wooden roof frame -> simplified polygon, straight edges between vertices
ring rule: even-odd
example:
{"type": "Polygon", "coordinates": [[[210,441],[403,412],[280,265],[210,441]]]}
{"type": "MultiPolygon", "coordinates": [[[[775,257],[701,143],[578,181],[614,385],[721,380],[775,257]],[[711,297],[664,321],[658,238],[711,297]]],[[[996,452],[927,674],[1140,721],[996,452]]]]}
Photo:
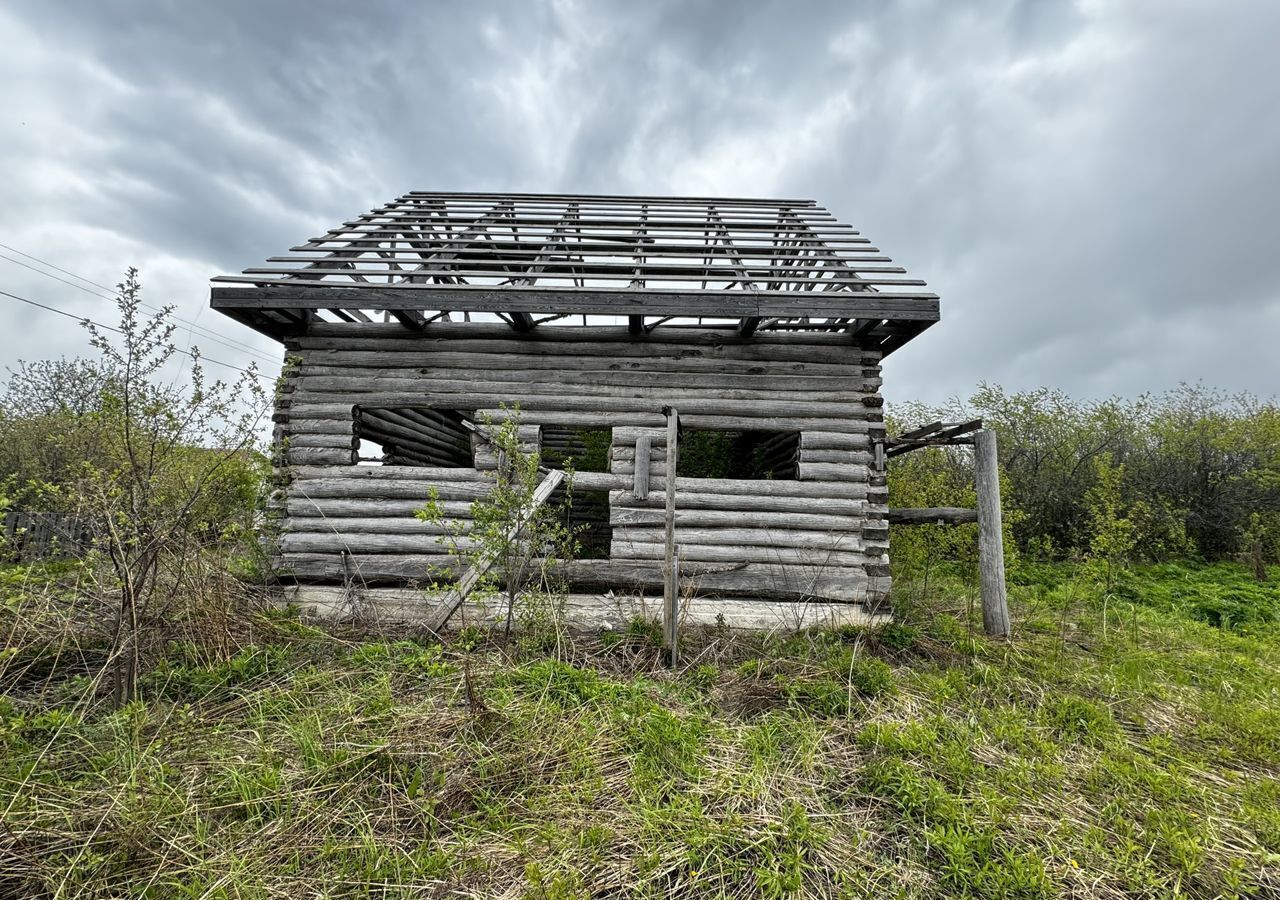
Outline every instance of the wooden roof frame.
{"type": "Polygon", "coordinates": [[[939,299],[858,233],[811,200],[493,193],[411,192],[242,273],[212,278],[211,307],[277,339],[303,333],[320,321],[368,322],[377,311],[414,330],[454,314],[491,313],[523,334],[543,323],[575,316],[625,316],[632,334],[681,325],[733,329],[746,338],[759,331],[847,333],[855,345],[888,354],[939,319],[939,299]]]}

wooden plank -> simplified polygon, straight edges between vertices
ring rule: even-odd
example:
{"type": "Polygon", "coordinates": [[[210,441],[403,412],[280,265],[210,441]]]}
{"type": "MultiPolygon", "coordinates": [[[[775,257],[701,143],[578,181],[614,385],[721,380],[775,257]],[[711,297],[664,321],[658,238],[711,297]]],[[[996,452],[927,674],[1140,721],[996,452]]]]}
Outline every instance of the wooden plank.
{"type": "Polygon", "coordinates": [[[649,435],[642,435],[637,438],[635,446],[634,482],[633,493],[637,499],[644,500],[648,498],[650,474],[650,461],[651,439],[649,435]]]}
{"type": "Polygon", "coordinates": [[[623,315],[642,314],[742,318],[748,316],[879,318],[897,320],[937,321],[939,314],[937,294],[926,292],[903,292],[785,291],[771,292],[650,290],[525,287],[517,290],[482,286],[407,284],[379,285],[302,285],[283,279],[270,279],[247,276],[219,276],[215,281],[254,281],[262,287],[213,286],[210,305],[219,310],[258,309],[300,310],[345,307],[374,310],[441,308],[457,311],[505,311],[547,313],[623,315]]]}
{"type": "Polygon", "coordinates": [[[886,518],[889,524],[904,525],[961,524],[978,522],[978,512],[974,509],[947,507],[935,508],[889,508],[886,518]]]}

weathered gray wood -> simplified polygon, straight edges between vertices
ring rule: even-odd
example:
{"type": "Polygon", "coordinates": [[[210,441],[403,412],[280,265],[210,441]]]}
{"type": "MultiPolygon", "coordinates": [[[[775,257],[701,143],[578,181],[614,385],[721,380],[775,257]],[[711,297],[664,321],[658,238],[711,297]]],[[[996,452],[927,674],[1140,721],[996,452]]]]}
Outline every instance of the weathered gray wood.
{"type": "MultiPolygon", "coordinates": [[[[334,519],[348,519],[413,517],[416,512],[425,507],[425,500],[359,499],[291,499],[285,503],[285,513],[292,518],[322,517],[334,519]]],[[[440,506],[442,513],[449,518],[470,517],[470,503],[465,501],[441,501],[440,506]]]]}
{"type": "MultiPolygon", "coordinates": [[[[749,528],[715,527],[683,528],[679,532],[679,544],[686,549],[694,545],[731,547],[792,548],[853,552],[862,550],[863,540],[860,533],[851,531],[837,532],[808,531],[779,528],[749,528]]],[[[614,541],[621,544],[632,543],[657,542],[662,538],[662,532],[657,527],[639,526],[618,526],[613,529],[614,541]]]]}
{"type": "Polygon", "coordinates": [[[802,455],[807,450],[828,450],[832,449],[857,450],[868,448],[871,444],[871,438],[865,433],[846,433],[823,430],[806,430],[801,433],[800,442],[802,455]]]}
{"type": "MultiPolygon", "coordinates": [[[[851,433],[867,433],[873,424],[868,421],[851,418],[835,419],[800,416],[780,417],[759,416],[744,412],[736,415],[701,413],[684,414],[683,420],[688,428],[702,430],[802,431],[814,427],[839,428],[851,433]]],[[[629,426],[643,428],[657,427],[661,422],[661,414],[629,411],[604,410],[597,412],[522,410],[520,420],[529,423],[564,426],[607,427],[629,426]]],[[[484,413],[496,418],[503,413],[500,409],[477,410],[477,414],[484,413]]]]}
{"type": "MultiPolygon", "coordinates": [[[[836,628],[844,626],[872,626],[889,621],[887,614],[873,612],[860,601],[819,600],[807,595],[787,600],[736,599],[710,596],[693,598],[686,613],[688,623],[709,626],[724,622],[735,629],[785,633],[808,628],[836,628]]],[[[638,617],[652,617],[656,600],[639,596],[574,593],[565,599],[564,622],[571,627],[594,630],[623,630],[638,617]]],[[[383,622],[425,623],[437,610],[441,597],[410,588],[375,588],[361,592],[360,605],[383,622]]],[[[300,585],[286,589],[283,600],[298,607],[308,614],[326,618],[339,618],[351,614],[349,590],[341,586],[300,585]]],[[[500,624],[503,614],[501,607],[491,603],[467,603],[467,623],[500,624]]]]}
{"type": "Polygon", "coordinates": [[[991,636],[1008,637],[1011,632],[1005,580],[999,475],[997,452],[997,437],[994,431],[983,430],[976,432],[974,461],[978,504],[977,508],[980,588],[985,632],[991,636]]]}
{"type": "Polygon", "coordinates": [[[338,449],[310,448],[303,447],[295,449],[291,447],[287,451],[287,459],[290,465],[327,465],[350,464],[355,461],[355,454],[351,449],[342,450],[338,449]]]}
{"type": "Polygon", "coordinates": [[[978,513],[976,509],[945,507],[936,508],[889,508],[886,520],[891,524],[905,525],[956,524],[974,523],[978,521],[978,513]]]}
{"type": "Polygon", "coordinates": [[[811,463],[801,462],[799,466],[799,478],[803,481],[840,481],[844,480],[855,481],[865,481],[870,478],[870,467],[865,464],[811,463]]]}
{"type": "Polygon", "coordinates": [[[661,315],[692,314],[724,318],[809,316],[934,322],[940,317],[937,295],[926,291],[882,292],[817,291],[799,292],[688,291],[670,290],[635,292],[626,289],[560,288],[507,288],[476,285],[363,284],[358,286],[312,285],[253,276],[253,280],[268,287],[229,287],[217,283],[211,290],[211,307],[222,310],[270,308],[282,310],[345,307],[368,310],[398,310],[427,308],[482,312],[503,309],[513,312],[621,315],[638,314],[661,315]],[[803,305],[797,302],[797,293],[804,297],[803,305]]]}
{"type": "MultiPolygon", "coordinates": [[[[798,564],[814,566],[828,565],[833,567],[862,565],[868,559],[862,551],[849,551],[772,547],[759,547],[757,551],[747,554],[750,561],[778,564],[798,564]]],[[[743,561],[744,553],[742,546],[721,546],[687,545],[681,544],[682,557],[690,562],[709,562],[734,563],[743,561]]],[[[658,534],[654,543],[614,541],[610,551],[613,559],[642,559],[662,561],[665,555],[665,547],[658,534]]]]}
{"type": "MultiPolygon", "coordinates": [[[[702,528],[715,527],[765,528],[777,530],[797,530],[827,532],[859,532],[865,520],[861,514],[834,515],[768,511],[712,510],[689,508],[682,503],[676,514],[676,527],[702,528]]],[[[614,505],[610,512],[610,524],[617,526],[644,526],[661,527],[664,522],[664,510],[653,508],[628,508],[614,505]]]]}
{"type": "Polygon", "coordinates": [[[848,348],[850,359],[868,367],[878,366],[882,356],[876,349],[861,347],[845,333],[813,331],[799,336],[790,333],[760,332],[747,341],[726,329],[704,328],[669,329],[637,336],[626,326],[596,325],[586,331],[582,329],[539,329],[529,334],[515,334],[504,324],[477,322],[462,323],[442,320],[434,322],[417,334],[411,336],[398,326],[381,323],[312,323],[307,333],[294,339],[299,349],[336,349],[340,351],[369,345],[372,349],[411,350],[438,345],[454,339],[504,341],[519,341],[532,344],[566,343],[577,344],[585,340],[592,343],[673,345],[681,347],[786,346],[804,345],[848,348]]]}
{"type": "MultiPolygon", "coordinates": [[[[376,353],[408,358],[407,365],[438,365],[430,357],[442,353],[499,354],[506,356],[545,357],[603,357],[608,359],[669,357],[761,362],[825,362],[860,369],[876,363],[846,337],[835,343],[810,339],[819,335],[798,336],[789,341],[722,343],[690,342],[675,330],[658,331],[639,341],[628,333],[623,340],[610,340],[604,333],[607,328],[593,327],[588,331],[576,329],[576,335],[563,329],[545,329],[523,339],[507,331],[505,338],[468,336],[432,337],[430,329],[419,338],[407,337],[402,330],[399,335],[381,339],[357,332],[334,336],[308,335],[297,338],[300,348],[307,352],[307,361],[324,360],[332,365],[380,365],[376,353]]],[[[717,332],[715,336],[728,337],[727,332],[717,332]]]]}
{"type": "Polygon", "coordinates": [[[353,435],[333,434],[295,434],[288,437],[288,448],[293,449],[311,448],[316,449],[344,449],[349,451],[358,447],[360,442],[359,438],[353,435]]]}
{"type": "MultiPolygon", "coordinates": [[[[824,598],[860,602],[871,584],[861,566],[840,567],[829,565],[779,564],[767,562],[735,563],[697,563],[683,561],[682,577],[696,585],[696,594],[739,595],[757,599],[824,598]]],[[[370,584],[428,581],[456,573],[455,561],[449,556],[398,554],[350,554],[333,553],[292,553],[279,562],[281,577],[301,582],[332,581],[350,578],[370,584]]],[[[664,581],[662,560],[576,560],[564,567],[563,574],[575,584],[619,592],[631,589],[645,589],[661,593],[664,581]]],[[[658,598],[651,607],[656,614],[661,602],[658,598]]]]}
{"type": "MultiPolygon", "coordinates": [[[[664,597],[663,616],[664,636],[671,663],[675,665],[678,643],[679,566],[676,551],[675,523],[676,501],[679,486],[677,478],[673,489],[664,489],[665,512],[664,517],[664,597]]],[[[670,472],[677,472],[678,444],[680,425],[680,415],[677,409],[669,407],[662,410],[667,420],[666,441],[666,469],[670,472]]],[[[615,531],[613,545],[617,545],[618,539],[615,531]]]]}
{"type": "Polygon", "coordinates": [[[441,500],[458,501],[471,501],[485,498],[492,491],[492,482],[478,476],[474,482],[463,482],[388,480],[384,481],[349,479],[340,477],[296,481],[287,488],[289,498],[308,499],[354,499],[411,500],[424,506],[433,490],[441,500]]]}
{"type": "MultiPolygon", "coordinates": [[[[502,398],[492,394],[464,393],[448,395],[435,395],[424,393],[419,379],[367,379],[343,377],[304,379],[293,397],[296,403],[312,392],[319,395],[350,394],[358,397],[367,393],[400,395],[400,405],[436,407],[484,408],[502,398]]],[[[731,416],[753,419],[781,417],[810,418],[857,416],[865,412],[865,407],[852,402],[834,403],[806,398],[793,398],[789,401],[768,401],[756,399],[734,400],[711,398],[684,401],[691,414],[731,416]]],[[[666,398],[658,394],[647,399],[621,396],[598,397],[584,396],[564,391],[555,396],[531,395],[516,389],[507,391],[505,399],[520,404],[522,422],[526,413],[548,411],[558,412],[652,413],[653,403],[666,398]]],[[[382,405],[361,400],[363,406],[382,405]]]]}
{"type": "Polygon", "coordinates": [[[649,435],[642,435],[637,438],[634,453],[635,460],[633,493],[637,499],[644,500],[648,497],[650,477],[650,461],[651,439],[649,435]]]}
{"type": "MultiPolygon", "coordinates": [[[[286,533],[279,536],[278,543],[280,550],[285,553],[340,553],[344,551],[355,553],[408,553],[430,555],[449,555],[450,549],[438,543],[434,536],[423,534],[374,534],[356,531],[346,532],[335,530],[299,533],[286,533]]],[[[462,548],[470,549],[475,545],[466,539],[459,542],[462,548]]]]}
{"type": "MultiPolygon", "coordinates": [[[[282,533],[304,535],[309,534],[324,535],[336,533],[345,535],[358,534],[374,535],[389,534],[436,536],[452,533],[452,528],[428,521],[420,520],[410,515],[401,516],[339,517],[299,516],[288,519],[282,526],[282,533]]],[[[472,526],[468,516],[458,516],[452,524],[464,532],[469,532],[472,526]]]]}

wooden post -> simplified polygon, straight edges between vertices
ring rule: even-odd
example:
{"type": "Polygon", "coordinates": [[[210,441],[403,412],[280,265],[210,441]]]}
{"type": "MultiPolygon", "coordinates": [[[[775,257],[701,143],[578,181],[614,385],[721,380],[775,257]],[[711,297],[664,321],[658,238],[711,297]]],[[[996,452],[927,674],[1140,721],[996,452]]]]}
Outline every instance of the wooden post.
{"type": "Polygon", "coordinates": [[[675,495],[678,452],[679,414],[673,407],[664,407],[663,412],[667,419],[667,434],[665,488],[665,537],[663,626],[664,641],[670,654],[671,666],[677,665],[678,654],[679,572],[675,541],[675,495]]]}
{"type": "Polygon", "coordinates": [[[979,570],[984,628],[988,636],[1008,637],[1011,633],[1006,589],[1002,537],[1001,506],[996,433],[981,429],[975,436],[975,476],[979,533],[979,570]]]}
{"type": "Polygon", "coordinates": [[[650,474],[651,437],[647,434],[638,436],[636,441],[633,480],[633,493],[636,500],[643,501],[648,499],[650,474]]]}

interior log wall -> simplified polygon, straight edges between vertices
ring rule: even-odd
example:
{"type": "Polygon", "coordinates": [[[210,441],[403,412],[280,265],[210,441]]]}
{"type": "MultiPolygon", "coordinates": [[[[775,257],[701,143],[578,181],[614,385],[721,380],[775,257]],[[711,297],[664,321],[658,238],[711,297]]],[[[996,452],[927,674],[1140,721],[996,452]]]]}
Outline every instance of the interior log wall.
{"type": "MultiPolygon", "coordinates": [[[[666,485],[663,405],[678,407],[686,429],[800,431],[796,480],[677,479],[677,536],[686,575],[694,578],[701,592],[778,599],[819,598],[859,603],[880,598],[888,588],[887,488],[870,451],[884,435],[879,353],[858,349],[846,333],[762,334],[744,339],[722,330],[671,328],[634,336],[625,327],[541,328],[522,336],[505,326],[432,324],[416,334],[396,324],[314,325],[310,334],[287,342],[288,365],[276,413],[282,478],[273,506],[281,515],[278,565],[283,573],[303,582],[403,583],[427,579],[429,570],[449,562],[430,525],[413,518],[434,487],[449,514],[466,521],[469,503],[485,494],[496,459],[483,446],[473,449],[472,464],[355,466],[361,410],[410,409],[460,410],[501,419],[503,405],[519,404],[526,442],[537,444],[541,426],[612,428],[609,473],[578,473],[580,488],[610,491],[611,558],[575,562],[570,574],[577,587],[661,589],[662,517],[666,485]],[[641,501],[633,494],[636,440],[646,434],[652,447],[648,496],[641,501]]],[[[402,413],[372,413],[368,420],[388,439],[406,425],[402,413]]],[[[422,447],[399,451],[396,461],[433,454],[422,447]]]]}

